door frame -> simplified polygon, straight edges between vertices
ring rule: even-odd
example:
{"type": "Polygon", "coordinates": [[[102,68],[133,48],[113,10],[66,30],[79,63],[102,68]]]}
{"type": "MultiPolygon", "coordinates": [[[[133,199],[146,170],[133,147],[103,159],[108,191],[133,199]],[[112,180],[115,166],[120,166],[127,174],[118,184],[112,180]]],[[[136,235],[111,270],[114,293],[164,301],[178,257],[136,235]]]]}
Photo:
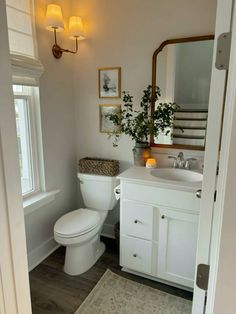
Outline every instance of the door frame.
{"type": "MultiPolygon", "coordinates": [[[[222,277],[219,277],[218,271],[219,267],[219,259],[222,249],[221,245],[222,239],[222,227],[229,227],[224,224],[225,208],[227,204],[226,194],[234,182],[235,187],[236,180],[229,182],[228,178],[229,174],[228,169],[235,167],[233,160],[230,164],[230,157],[234,152],[231,142],[233,126],[236,119],[236,114],[234,111],[236,100],[236,90],[235,86],[236,74],[236,11],[234,5],[234,0],[218,0],[216,23],[216,40],[219,34],[231,31],[232,37],[228,78],[225,72],[225,81],[227,78],[227,84],[224,97],[219,98],[219,90],[214,88],[212,98],[214,100],[215,112],[209,115],[210,124],[211,129],[208,135],[211,141],[205,155],[208,155],[206,159],[206,170],[205,174],[209,178],[203,184],[203,193],[210,195],[205,203],[206,197],[202,200],[199,233],[199,245],[197,255],[197,264],[203,263],[210,265],[210,269],[208,290],[205,308],[205,313],[210,314],[223,313],[222,309],[217,312],[217,306],[225,305],[225,298],[227,295],[227,286],[224,286],[222,277]],[[216,161],[218,161],[218,153],[215,148],[221,146],[219,157],[219,174],[216,181],[216,161]],[[217,288],[222,287],[226,290],[223,298],[218,292],[216,301],[216,294],[217,288]],[[219,126],[222,118],[219,115],[220,111],[219,106],[222,106],[222,113],[224,112],[222,127],[222,134],[219,126]],[[215,203],[213,195],[214,189],[218,190],[215,203]],[[209,244],[208,254],[206,248],[209,244]],[[208,223],[212,220],[212,224],[208,223]]],[[[204,312],[205,295],[205,291],[195,286],[193,304],[193,314],[200,314],[204,312]]],[[[213,68],[213,74],[215,71],[215,76],[213,76],[213,85],[216,76],[221,76],[222,81],[224,75],[223,71],[220,71],[213,68]]],[[[231,193],[230,198],[234,198],[235,193],[231,193]]]]}
{"type": "Polygon", "coordinates": [[[233,277],[235,280],[235,269],[236,259],[236,254],[233,246],[229,245],[236,236],[235,226],[229,223],[236,220],[235,206],[236,202],[236,197],[234,189],[236,185],[236,179],[232,176],[236,173],[235,152],[235,143],[236,106],[236,88],[235,84],[236,80],[236,7],[234,1],[232,13],[231,42],[229,67],[225,103],[225,108],[223,122],[220,159],[219,162],[219,172],[217,188],[217,199],[215,205],[215,213],[213,222],[211,248],[210,267],[208,294],[206,306],[206,314],[214,314],[223,313],[225,310],[225,304],[227,304],[227,312],[231,307],[232,311],[226,313],[234,313],[236,304],[235,297],[235,284],[232,285],[233,277]],[[230,306],[230,302],[235,305],[230,306]],[[221,274],[223,269],[224,275],[221,274]]]}
{"type": "Polygon", "coordinates": [[[24,216],[20,179],[20,173],[16,132],[15,113],[12,86],[12,82],[10,61],[6,9],[5,0],[0,0],[0,36],[1,40],[0,55],[0,117],[0,251],[5,253],[0,255],[0,305],[1,313],[8,314],[31,314],[31,307],[26,244],[24,216]]]}

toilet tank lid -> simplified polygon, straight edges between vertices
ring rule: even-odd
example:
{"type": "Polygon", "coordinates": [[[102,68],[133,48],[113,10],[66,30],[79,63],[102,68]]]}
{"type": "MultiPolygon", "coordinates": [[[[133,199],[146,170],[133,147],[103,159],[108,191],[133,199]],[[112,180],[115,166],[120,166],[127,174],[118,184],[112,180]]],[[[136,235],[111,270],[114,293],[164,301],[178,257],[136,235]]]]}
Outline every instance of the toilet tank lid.
{"type": "Polygon", "coordinates": [[[63,236],[68,237],[79,236],[77,235],[83,234],[91,230],[96,227],[100,220],[100,216],[98,212],[84,208],[80,208],[80,209],[75,210],[68,213],[62,216],[56,223],[54,227],[54,232],[63,236]]]}
{"type": "Polygon", "coordinates": [[[80,173],[78,171],[77,176],[80,179],[88,180],[105,181],[110,181],[110,182],[118,180],[117,177],[118,176],[105,176],[92,174],[80,173]]]}

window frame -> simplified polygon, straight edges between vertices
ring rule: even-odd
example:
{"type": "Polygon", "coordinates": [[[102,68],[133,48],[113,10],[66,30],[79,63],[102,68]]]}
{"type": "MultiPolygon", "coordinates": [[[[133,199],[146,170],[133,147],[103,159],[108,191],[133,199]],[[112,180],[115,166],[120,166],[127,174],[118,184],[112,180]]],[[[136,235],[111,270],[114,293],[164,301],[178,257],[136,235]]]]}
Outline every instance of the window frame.
{"type": "Polygon", "coordinates": [[[36,194],[42,192],[42,189],[40,177],[40,173],[39,150],[39,144],[40,146],[39,139],[37,130],[38,128],[37,113],[36,105],[37,107],[37,96],[35,92],[35,87],[20,85],[24,88],[22,92],[17,92],[13,91],[14,99],[25,99],[26,101],[28,121],[29,135],[29,146],[28,148],[30,153],[31,165],[32,182],[33,188],[29,191],[22,194],[23,199],[34,196],[36,194]]]}

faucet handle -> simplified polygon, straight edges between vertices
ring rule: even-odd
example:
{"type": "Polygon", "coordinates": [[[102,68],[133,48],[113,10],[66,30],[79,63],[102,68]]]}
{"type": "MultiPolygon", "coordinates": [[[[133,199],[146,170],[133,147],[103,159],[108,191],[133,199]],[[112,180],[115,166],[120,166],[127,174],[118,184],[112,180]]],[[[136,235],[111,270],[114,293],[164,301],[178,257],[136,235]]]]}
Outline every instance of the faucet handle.
{"type": "Polygon", "coordinates": [[[179,157],[174,156],[170,156],[172,155],[168,156],[169,159],[173,159],[174,160],[173,164],[173,168],[178,168],[178,160],[177,162],[178,158],[179,157]]]}
{"type": "Polygon", "coordinates": [[[185,161],[185,169],[190,169],[190,161],[194,161],[198,159],[194,158],[187,158],[185,161]]]}

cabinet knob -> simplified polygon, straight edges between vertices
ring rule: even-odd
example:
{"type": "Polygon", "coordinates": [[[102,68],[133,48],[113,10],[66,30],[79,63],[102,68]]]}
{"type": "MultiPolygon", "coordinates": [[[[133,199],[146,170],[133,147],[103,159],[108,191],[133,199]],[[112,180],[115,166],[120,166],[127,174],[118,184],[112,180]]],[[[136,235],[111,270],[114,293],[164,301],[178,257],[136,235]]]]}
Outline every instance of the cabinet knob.
{"type": "Polygon", "coordinates": [[[136,259],[137,255],[138,254],[133,254],[133,258],[134,256],[136,259]]]}
{"type": "Polygon", "coordinates": [[[161,219],[165,219],[165,215],[163,215],[162,214],[161,219]]]}
{"type": "Polygon", "coordinates": [[[134,222],[135,224],[140,223],[142,222],[136,219],[135,221],[134,219],[134,222]]]}

